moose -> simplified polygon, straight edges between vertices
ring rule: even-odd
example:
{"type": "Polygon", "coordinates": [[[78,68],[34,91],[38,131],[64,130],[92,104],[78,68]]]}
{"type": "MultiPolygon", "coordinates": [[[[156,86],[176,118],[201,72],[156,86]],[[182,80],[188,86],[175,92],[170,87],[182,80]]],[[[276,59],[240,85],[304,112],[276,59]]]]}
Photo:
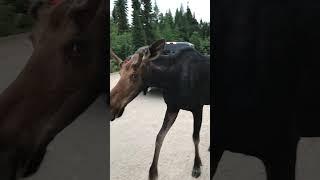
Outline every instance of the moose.
{"type": "Polygon", "coordinates": [[[158,178],[158,172],[157,165],[162,144],[167,133],[175,121],[180,109],[192,111],[194,119],[193,139],[195,150],[195,155],[194,164],[192,172],[192,176],[196,178],[201,175],[201,161],[199,153],[198,145],[200,141],[199,136],[202,120],[202,115],[203,105],[210,105],[210,57],[202,55],[193,48],[186,48],[182,49],[174,55],[161,55],[165,45],[165,40],[161,39],[153,43],[149,46],[141,47],[132,55],[124,61],[111,52],[115,59],[121,64],[120,75],[120,79],[110,93],[110,108],[112,116],[112,120],[121,116],[127,104],[131,102],[139,93],[149,87],[160,87],[163,91],[163,97],[167,106],[163,124],[156,138],[155,148],[153,160],[149,172],[149,179],[154,180],[158,178]]]}
{"type": "Polygon", "coordinates": [[[215,172],[223,151],[227,150],[254,156],[260,159],[264,163],[268,180],[294,180],[297,144],[299,139],[299,133],[297,128],[295,115],[296,77],[295,58],[290,57],[292,45],[292,40],[290,10],[287,6],[274,6],[277,2],[264,2],[258,5],[251,1],[228,1],[217,1],[215,5],[215,32],[216,42],[214,78],[215,98],[215,112],[213,116],[213,127],[212,134],[213,152],[212,177],[215,172]],[[234,9],[228,9],[231,5],[234,9]]]}
{"type": "Polygon", "coordinates": [[[32,4],[30,11],[35,20],[35,25],[30,35],[33,46],[33,52],[27,63],[16,79],[0,94],[0,180],[17,180],[34,174],[38,169],[46,153],[46,148],[59,132],[69,125],[105,90],[105,80],[106,70],[105,60],[108,53],[107,48],[106,27],[107,13],[105,0],[84,0],[80,1],[64,0],[56,4],[46,1],[37,1],[32,4]]]}
{"type": "Polygon", "coordinates": [[[320,76],[319,65],[319,43],[320,39],[319,30],[319,5],[313,1],[298,1],[294,0],[287,3],[282,3],[278,1],[263,1],[259,3],[247,0],[243,1],[224,0],[215,2],[214,18],[215,54],[214,84],[215,90],[215,111],[212,124],[212,136],[213,152],[212,177],[224,150],[255,156],[264,162],[268,180],[295,180],[295,172],[297,145],[300,137],[320,137],[319,128],[319,117],[320,98],[318,81],[320,76]]]}

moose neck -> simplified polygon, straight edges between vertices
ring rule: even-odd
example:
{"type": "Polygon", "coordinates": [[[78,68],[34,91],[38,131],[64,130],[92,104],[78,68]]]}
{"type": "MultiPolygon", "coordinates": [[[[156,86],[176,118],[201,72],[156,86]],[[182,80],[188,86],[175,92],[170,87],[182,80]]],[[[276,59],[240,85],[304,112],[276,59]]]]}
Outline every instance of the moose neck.
{"type": "Polygon", "coordinates": [[[172,68],[171,68],[174,63],[174,62],[171,56],[160,55],[156,60],[151,61],[149,65],[147,65],[147,69],[145,74],[143,78],[144,80],[145,86],[150,87],[157,87],[159,88],[166,89],[170,87],[170,83],[174,77],[173,74],[172,68]]]}

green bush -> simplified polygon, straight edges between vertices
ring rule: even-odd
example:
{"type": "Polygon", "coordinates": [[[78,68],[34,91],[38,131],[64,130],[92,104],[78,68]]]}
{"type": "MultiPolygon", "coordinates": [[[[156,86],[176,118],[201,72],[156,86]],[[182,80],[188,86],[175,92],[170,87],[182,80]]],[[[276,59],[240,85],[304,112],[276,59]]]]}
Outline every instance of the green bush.
{"type": "Polygon", "coordinates": [[[0,36],[5,36],[10,34],[14,32],[15,31],[14,20],[15,16],[14,9],[12,6],[8,5],[5,4],[0,2],[0,36]]]}
{"type": "MultiPolygon", "coordinates": [[[[119,34],[117,28],[117,26],[111,21],[110,29],[111,47],[113,50],[120,58],[125,59],[126,57],[134,52],[132,41],[132,33],[130,32],[126,32],[119,34]]],[[[110,72],[120,71],[118,70],[120,69],[118,65],[115,61],[111,60],[110,67],[110,72]]]]}
{"type": "Polygon", "coordinates": [[[14,1],[10,0],[4,1],[5,0],[0,0],[0,36],[6,36],[12,34],[20,33],[29,31],[31,28],[33,24],[33,20],[30,16],[25,13],[27,13],[26,11],[28,4],[26,1],[22,0],[18,0],[14,1]]]}
{"type": "Polygon", "coordinates": [[[33,23],[33,19],[28,15],[23,14],[19,14],[18,18],[17,16],[16,27],[19,29],[24,30],[28,30],[32,27],[33,23]]]}
{"type": "Polygon", "coordinates": [[[208,37],[203,39],[202,38],[200,45],[200,52],[204,54],[210,55],[210,37],[208,37]]]}
{"type": "Polygon", "coordinates": [[[118,64],[113,60],[110,60],[110,73],[116,72],[120,70],[120,68],[118,64]]]}

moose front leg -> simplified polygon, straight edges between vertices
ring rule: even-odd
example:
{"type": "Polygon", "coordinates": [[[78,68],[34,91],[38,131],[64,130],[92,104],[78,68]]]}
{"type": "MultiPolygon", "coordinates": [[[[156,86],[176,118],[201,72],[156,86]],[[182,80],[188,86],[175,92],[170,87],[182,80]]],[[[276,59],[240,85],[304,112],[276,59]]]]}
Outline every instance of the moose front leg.
{"type": "Polygon", "coordinates": [[[157,166],[160,152],[163,141],[167,133],[173,124],[174,123],[179,111],[179,109],[166,107],[167,108],[163,124],[157,136],[155,146],[155,150],[153,159],[152,164],[149,171],[149,180],[154,180],[158,179],[158,173],[157,166]]]}
{"type": "Polygon", "coordinates": [[[202,121],[202,110],[203,110],[202,106],[197,109],[192,111],[194,119],[194,125],[193,136],[193,140],[195,148],[195,155],[194,164],[192,172],[192,176],[196,178],[198,178],[201,174],[201,168],[202,164],[201,159],[199,154],[199,150],[198,146],[200,141],[200,137],[199,137],[202,121]]]}

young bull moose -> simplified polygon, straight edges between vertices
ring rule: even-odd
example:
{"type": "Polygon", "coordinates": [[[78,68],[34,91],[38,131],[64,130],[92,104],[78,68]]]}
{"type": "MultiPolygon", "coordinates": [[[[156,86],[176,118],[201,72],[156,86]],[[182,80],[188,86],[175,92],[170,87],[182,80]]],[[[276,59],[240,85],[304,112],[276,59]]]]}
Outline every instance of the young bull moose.
{"type": "MultiPolygon", "coordinates": [[[[121,116],[127,104],[131,101],[143,90],[147,87],[160,87],[163,91],[163,96],[167,106],[164,121],[160,131],[157,136],[155,150],[152,164],[149,171],[149,180],[156,180],[158,176],[157,166],[161,147],[164,139],[167,133],[175,121],[180,109],[191,111],[193,113],[194,121],[193,139],[195,148],[195,156],[192,177],[199,177],[201,173],[201,160],[199,154],[198,145],[200,140],[199,136],[202,120],[202,115],[203,105],[210,105],[210,57],[202,55],[192,48],[185,48],[173,55],[160,55],[165,45],[165,40],[159,40],[150,45],[139,49],[125,61],[121,64],[121,68],[120,72],[121,78],[111,92],[110,97],[110,104],[111,112],[113,116],[112,120],[121,116]]],[[[122,61],[119,58],[115,57],[118,61],[122,61]]]]}
{"type": "Polygon", "coordinates": [[[46,152],[46,147],[55,137],[61,131],[78,117],[98,96],[104,89],[106,68],[105,61],[107,52],[105,31],[106,27],[106,0],[87,0],[79,1],[65,0],[55,5],[45,1],[36,2],[32,7],[31,12],[37,22],[30,37],[34,48],[29,60],[14,82],[0,95],[0,180],[16,180],[30,175],[36,172],[46,152]]]}

